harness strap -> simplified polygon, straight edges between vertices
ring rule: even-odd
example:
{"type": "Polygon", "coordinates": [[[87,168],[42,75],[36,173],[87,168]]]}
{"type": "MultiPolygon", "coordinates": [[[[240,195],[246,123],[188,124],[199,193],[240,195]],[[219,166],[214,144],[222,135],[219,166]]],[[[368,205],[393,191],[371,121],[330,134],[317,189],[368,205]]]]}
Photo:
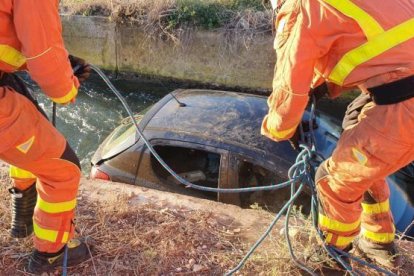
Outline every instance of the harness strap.
{"type": "Polygon", "coordinates": [[[373,101],[378,105],[384,105],[395,104],[409,99],[414,97],[414,75],[406,78],[390,83],[371,88],[368,89],[368,90],[372,96],[373,101]]]}

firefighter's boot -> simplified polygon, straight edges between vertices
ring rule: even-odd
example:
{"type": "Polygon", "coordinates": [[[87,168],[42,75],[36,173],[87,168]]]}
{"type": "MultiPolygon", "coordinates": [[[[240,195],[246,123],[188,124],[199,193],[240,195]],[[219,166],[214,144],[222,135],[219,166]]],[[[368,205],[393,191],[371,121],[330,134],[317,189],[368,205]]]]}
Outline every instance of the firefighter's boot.
{"type": "Polygon", "coordinates": [[[40,274],[52,271],[59,267],[63,267],[64,263],[65,254],[67,254],[67,267],[75,266],[83,262],[87,261],[90,257],[90,251],[91,247],[90,243],[84,240],[77,239],[73,239],[68,242],[66,246],[56,253],[45,253],[34,250],[30,257],[27,269],[29,273],[40,274]],[[65,249],[67,246],[67,253],[65,253],[65,249]]]}
{"type": "Polygon", "coordinates": [[[400,266],[402,262],[401,256],[398,253],[397,247],[394,242],[385,244],[375,243],[363,238],[359,238],[359,239],[355,241],[355,248],[356,252],[360,254],[364,257],[379,264],[380,265],[389,268],[394,268],[400,266]]]}
{"type": "Polygon", "coordinates": [[[12,237],[17,238],[24,238],[30,236],[33,232],[33,214],[37,199],[37,193],[35,183],[31,187],[23,191],[14,188],[8,189],[12,196],[12,217],[11,228],[10,233],[12,237]]]}

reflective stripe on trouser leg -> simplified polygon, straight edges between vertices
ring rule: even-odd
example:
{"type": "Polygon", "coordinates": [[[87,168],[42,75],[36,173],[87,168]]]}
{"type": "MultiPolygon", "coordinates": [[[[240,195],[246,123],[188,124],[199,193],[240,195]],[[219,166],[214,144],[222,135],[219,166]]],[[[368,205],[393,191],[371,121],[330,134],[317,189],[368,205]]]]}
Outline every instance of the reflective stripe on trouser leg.
{"type": "Polygon", "coordinates": [[[329,182],[330,177],[328,172],[327,163],[326,161],[320,165],[316,174],[316,181],[319,198],[319,215],[318,220],[319,228],[324,232],[325,238],[325,242],[330,245],[343,249],[350,245],[356,236],[359,234],[361,221],[357,212],[353,217],[345,216],[341,216],[340,212],[337,212],[338,206],[345,209],[346,203],[342,203],[330,189],[329,182]]]}
{"type": "Polygon", "coordinates": [[[39,111],[33,103],[25,97],[9,89],[0,102],[0,107],[6,110],[5,114],[10,111],[13,115],[9,118],[1,118],[4,122],[9,122],[7,131],[0,131],[0,159],[32,173],[37,176],[37,187],[38,195],[42,200],[35,209],[34,218],[34,226],[35,230],[34,243],[36,249],[42,252],[54,253],[58,251],[64,246],[65,242],[73,237],[74,229],[71,224],[74,216],[74,210],[68,211],[74,204],[77,194],[81,174],[76,156],[68,146],[65,139],[46,119],[39,111]],[[28,150],[24,153],[15,146],[25,144],[32,137],[36,137],[28,150]],[[54,212],[50,210],[53,206],[57,208],[54,212]]]}
{"type": "MultiPolygon", "coordinates": [[[[412,138],[414,134],[414,122],[406,119],[414,120],[414,115],[407,114],[408,108],[414,108],[414,98],[397,104],[380,106],[376,105],[367,105],[363,108],[359,123],[352,128],[344,131],[331,157],[325,163],[326,175],[317,181],[317,188],[323,211],[327,217],[346,223],[353,223],[361,218],[363,197],[366,192],[376,188],[377,183],[395,171],[409,163],[414,159],[414,142],[412,138]]],[[[371,228],[364,230],[364,236],[372,240],[383,242],[392,240],[394,234],[377,232],[381,227],[381,220],[390,220],[389,214],[373,216],[371,228]]],[[[373,212],[379,208],[383,208],[386,203],[382,202],[376,207],[364,205],[368,212],[373,212]]],[[[331,230],[324,230],[328,233],[339,234],[331,230]]],[[[385,225],[391,225],[388,221],[385,225]]]]}
{"type": "Polygon", "coordinates": [[[35,229],[35,246],[39,251],[52,253],[60,250],[69,239],[73,238],[74,232],[74,228],[72,222],[74,215],[74,209],[76,206],[76,199],[80,176],[80,171],[77,165],[71,162],[61,159],[53,159],[44,166],[51,167],[56,176],[56,178],[51,187],[49,179],[43,179],[39,175],[39,195],[34,217],[35,229]]]}
{"type": "Polygon", "coordinates": [[[34,175],[30,172],[11,165],[10,164],[9,170],[9,174],[10,176],[13,180],[13,186],[19,190],[24,191],[31,187],[36,181],[36,176],[34,175]]]}
{"type": "MultiPolygon", "coordinates": [[[[34,230],[36,237],[39,241],[37,242],[43,241],[49,243],[57,244],[57,247],[59,247],[59,244],[64,244],[68,242],[70,234],[71,229],[65,224],[70,224],[73,217],[73,211],[64,215],[62,214],[55,215],[56,221],[58,223],[61,225],[57,231],[56,229],[58,225],[55,225],[49,229],[42,225],[42,226],[35,222],[34,223],[34,230]],[[70,219],[61,220],[64,216],[70,219]],[[69,229],[67,232],[65,229],[69,229]]],[[[53,216],[49,216],[49,219],[53,216]]]]}
{"type": "Polygon", "coordinates": [[[395,228],[392,215],[390,208],[389,197],[390,193],[389,188],[385,180],[379,180],[374,183],[364,195],[362,206],[363,210],[362,217],[362,237],[375,243],[391,243],[395,237],[395,228]]]}

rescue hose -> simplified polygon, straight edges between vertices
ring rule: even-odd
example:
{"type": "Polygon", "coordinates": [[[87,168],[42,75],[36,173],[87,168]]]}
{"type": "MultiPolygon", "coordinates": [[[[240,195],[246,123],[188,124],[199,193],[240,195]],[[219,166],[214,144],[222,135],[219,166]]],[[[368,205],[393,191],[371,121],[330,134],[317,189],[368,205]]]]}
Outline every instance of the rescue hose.
{"type": "Polygon", "coordinates": [[[52,124],[55,128],[56,126],[56,121],[57,105],[54,101],[53,103],[52,108],[52,124]]]}
{"type": "Polygon", "coordinates": [[[62,276],[67,276],[68,259],[68,247],[69,246],[65,245],[64,250],[63,262],[62,271],[62,276]]]}
{"type": "MultiPolygon", "coordinates": [[[[91,67],[102,79],[107,84],[110,89],[118,98],[127,112],[138,133],[150,151],[157,160],[174,178],[187,187],[203,191],[226,193],[234,193],[258,191],[270,190],[274,190],[290,186],[291,188],[291,199],[283,206],[265,232],[251,248],[245,256],[236,267],[226,273],[225,275],[232,275],[236,272],[241,269],[247,260],[270,233],[283,214],[286,213],[285,228],[285,233],[290,254],[295,264],[299,267],[307,272],[311,275],[317,275],[314,271],[299,261],[296,257],[290,240],[289,231],[289,220],[293,204],[304,188],[306,184],[309,187],[312,195],[311,203],[312,207],[312,220],[318,234],[322,241],[324,241],[324,234],[318,227],[317,221],[318,207],[318,198],[316,191],[311,163],[316,155],[315,143],[315,139],[312,126],[315,113],[315,98],[313,101],[309,123],[311,132],[311,141],[309,145],[300,144],[302,150],[298,155],[295,163],[288,171],[289,180],[285,182],[278,184],[259,187],[229,189],[211,188],[194,184],[186,180],[174,172],[158,154],[143,134],[128,104],[122,95],[114,86],[108,78],[98,67],[91,65],[91,67]],[[295,187],[299,184],[298,188],[295,187]]],[[[329,256],[342,265],[346,271],[353,275],[362,275],[362,273],[353,270],[347,262],[343,260],[343,256],[350,258],[365,266],[387,275],[397,275],[374,265],[366,262],[334,247],[327,245],[323,242],[323,246],[329,256]]]]}

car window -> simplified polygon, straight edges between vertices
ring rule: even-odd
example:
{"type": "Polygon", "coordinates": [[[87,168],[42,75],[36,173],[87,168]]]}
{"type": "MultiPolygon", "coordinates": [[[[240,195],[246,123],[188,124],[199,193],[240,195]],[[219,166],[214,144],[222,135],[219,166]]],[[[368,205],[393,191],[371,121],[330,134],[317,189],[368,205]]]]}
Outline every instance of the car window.
{"type": "MultiPolygon", "coordinates": [[[[285,181],[286,179],[275,172],[269,170],[261,166],[240,157],[237,163],[238,168],[238,178],[240,187],[252,187],[274,185],[285,181]]],[[[269,191],[263,191],[247,193],[242,193],[240,196],[242,207],[245,208],[251,207],[257,205],[265,209],[272,211],[279,211],[290,198],[290,188],[284,188],[279,190],[269,191]]],[[[299,205],[306,203],[306,200],[299,199],[298,202],[299,205]]]]}
{"type": "MultiPolygon", "coordinates": [[[[167,145],[159,146],[153,146],[157,152],[166,163],[177,173],[186,180],[196,184],[211,187],[217,187],[219,178],[220,166],[220,160],[221,158],[220,154],[198,149],[167,145]]],[[[178,184],[178,181],[164,169],[156,159],[151,154],[151,165],[152,169],[158,177],[172,184],[178,184]]],[[[215,197],[215,193],[211,193],[211,197],[215,197]]]]}
{"type": "MultiPolygon", "coordinates": [[[[136,129],[132,122],[131,118],[126,118],[121,121],[120,127],[119,125],[106,139],[102,144],[102,159],[108,159],[116,155],[135,144],[139,140],[140,136],[137,134],[136,129]]],[[[142,115],[141,115],[135,115],[135,120],[136,118],[138,125],[143,117],[142,115]]]]}

